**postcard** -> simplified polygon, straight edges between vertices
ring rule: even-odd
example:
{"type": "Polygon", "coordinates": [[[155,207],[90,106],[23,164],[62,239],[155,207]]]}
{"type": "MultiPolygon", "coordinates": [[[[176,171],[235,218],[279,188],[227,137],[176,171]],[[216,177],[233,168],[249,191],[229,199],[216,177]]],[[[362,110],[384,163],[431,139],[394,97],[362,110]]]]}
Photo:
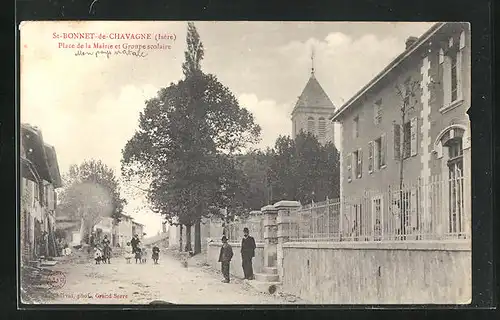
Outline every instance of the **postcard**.
{"type": "Polygon", "coordinates": [[[356,304],[468,304],[471,300],[471,156],[470,123],[467,112],[471,104],[471,26],[465,22],[395,22],[53,21],[25,21],[20,24],[20,180],[19,241],[20,301],[24,304],[62,305],[249,304],[356,304]]]}

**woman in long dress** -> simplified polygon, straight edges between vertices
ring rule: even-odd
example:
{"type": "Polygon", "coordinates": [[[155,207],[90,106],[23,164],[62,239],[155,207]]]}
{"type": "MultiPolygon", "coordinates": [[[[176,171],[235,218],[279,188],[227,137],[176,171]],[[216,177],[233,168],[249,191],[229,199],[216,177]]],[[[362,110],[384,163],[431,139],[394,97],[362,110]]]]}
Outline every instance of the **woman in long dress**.
{"type": "Polygon", "coordinates": [[[134,257],[133,250],[133,249],[130,242],[127,242],[125,249],[125,255],[126,263],[130,264],[131,263],[131,259],[134,257]]]}

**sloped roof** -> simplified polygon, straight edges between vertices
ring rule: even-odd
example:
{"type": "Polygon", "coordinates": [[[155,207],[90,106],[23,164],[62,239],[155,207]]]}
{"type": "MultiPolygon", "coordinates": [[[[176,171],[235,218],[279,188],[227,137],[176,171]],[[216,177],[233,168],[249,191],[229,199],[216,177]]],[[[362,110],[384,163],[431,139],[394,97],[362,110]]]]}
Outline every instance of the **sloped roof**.
{"type": "Polygon", "coordinates": [[[444,26],[451,23],[443,22],[436,23],[413,43],[413,44],[404,51],[393,60],[379,73],[369,82],[364,86],[352,97],[343,105],[337,111],[330,119],[332,121],[340,121],[344,112],[352,106],[356,104],[357,101],[371,90],[380,82],[390,74],[398,72],[396,68],[410,57],[419,52],[423,46],[425,44],[444,26]]]}
{"type": "Polygon", "coordinates": [[[44,146],[43,138],[40,130],[37,128],[27,124],[22,124],[22,131],[21,129],[22,138],[21,140],[26,152],[26,158],[33,163],[37,171],[41,178],[47,181],[52,182],[52,178],[50,174],[45,147],[44,146]]]}
{"type": "Polygon", "coordinates": [[[334,106],[330,99],[314,75],[314,73],[312,73],[296,104],[292,113],[293,113],[300,107],[328,107],[333,109],[334,106]]]}
{"type": "Polygon", "coordinates": [[[54,188],[58,188],[62,187],[62,181],[60,173],[57,159],[57,155],[54,147],[50,145],[46,144],[45,145],[45,150],[47,157],[49,169],[50,174],[52,178],[52,183],[54,186],[54,188]]]}
{"type": "Polygon", "coordinates": [[[158,235],[156,235],[152,237],[142,239],[142,243],[145,245],[153,244],[161,241],[169,237],[168,233],[161,233],[158,235]]]}

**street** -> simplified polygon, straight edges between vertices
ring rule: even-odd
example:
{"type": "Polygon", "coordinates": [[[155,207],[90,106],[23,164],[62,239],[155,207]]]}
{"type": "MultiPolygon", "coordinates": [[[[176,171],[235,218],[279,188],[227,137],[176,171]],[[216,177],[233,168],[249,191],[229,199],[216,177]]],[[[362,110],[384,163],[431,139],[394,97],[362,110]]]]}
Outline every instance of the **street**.
{"type": "Polygon", "coordinates": [[[65,284],[60,288],[52,288],[42,303],[57,304],[147,304],[155,300],[161,300],[176,304],[279,304],[302,303],[294,298],[259,293],[239,279],[233,279],[230,284],[221,283],[221,274],[206,266],[189,266],[185,269],[179,261],[166,254],[161,254],[159,265],[155,265],[149,258],[146,264],[126,263],[124,258],[116,257],[108,264],[96,265],[94,261],[82,256],[80,259],[70,258],[61,259],[51,270],[62,272],[65,276],[65,284]]]}

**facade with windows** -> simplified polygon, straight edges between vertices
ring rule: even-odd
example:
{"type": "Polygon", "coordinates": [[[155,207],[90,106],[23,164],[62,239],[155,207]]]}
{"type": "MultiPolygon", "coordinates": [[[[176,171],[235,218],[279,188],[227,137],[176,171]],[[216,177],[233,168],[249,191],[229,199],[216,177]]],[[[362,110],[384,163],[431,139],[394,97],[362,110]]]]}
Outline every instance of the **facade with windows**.
{"type": "Polygon", "coordinates": [[[45,143],[41,131],[36,127],[26,124],[21,124],[21,139],[20,149],[21,171],[20,190],[21,204],[19,213],[20,217],[21,259],[24,263],[44,257],[52,257],[57,255],[57,248],[55,238],[55,229],[56,221],[55,212],[57,201],[56,189],[61,187],[62,183],[58,165],[56,153],[54,147],[45,143]]]}
{"type": "Polygon", "coordinates": [[[334,142],[334,126],[328,119],[333,115],[335,108],[328,96],[319,83],[316,78],[313,71],[309,80],[299,98],[292,112],[292,137],[294,138],[302,131],[311,133],[316,136],[319,142],[323,144],[330,142],[334,142]]]}
{"type": "MultiPolygon", "coordinates": [[[[466,111],[470,108],[470,31],[468,23],[437,23],[419,38],[410,38],[405,51],[400,55],[335,113],[331,120],[341,124],[341,198],[364,199],[358,203],[354,199],[350,205],[354,216],[362,215],[364,211],[370,211],[370,215],[365,224],[375,235],[382,230],[381,221],[384,211],[399,216],[398,231],[405,234],[407,230],[417,230],[425,224],[438,224],[435,217],[438,213],[444,215],[442,232],[460,232],[467,227],[464,212],[470,214],[470,125],[466,111]],[[389,190],[397,191],[386,197],[389,190]],[[440,186],[431,191],[433,184],[440,186]]],[[[359,222],[361,218],[355,218],[354,223],[359,222]]]]}

